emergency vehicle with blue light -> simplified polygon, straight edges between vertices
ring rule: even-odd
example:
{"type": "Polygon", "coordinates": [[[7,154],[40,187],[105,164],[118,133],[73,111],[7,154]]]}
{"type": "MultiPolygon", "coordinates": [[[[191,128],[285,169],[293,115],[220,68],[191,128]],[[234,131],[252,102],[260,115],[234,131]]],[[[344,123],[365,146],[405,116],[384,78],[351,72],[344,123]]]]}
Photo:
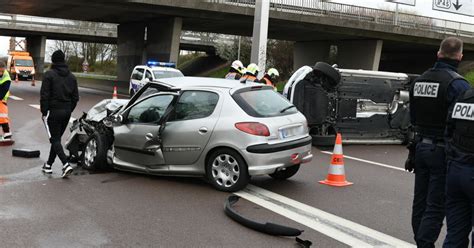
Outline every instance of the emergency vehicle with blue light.
{"type": "Polygon", "coordinates": [[[135,67],[132,73],[130,78],[129,91],[131,97],[142,87],[147,83],[163,78],[182,77],[184,76],[182,72],[175,68],[176,64],[175,63],[165,62],[148,61],[146,65],[139,65],[135,67]]]}

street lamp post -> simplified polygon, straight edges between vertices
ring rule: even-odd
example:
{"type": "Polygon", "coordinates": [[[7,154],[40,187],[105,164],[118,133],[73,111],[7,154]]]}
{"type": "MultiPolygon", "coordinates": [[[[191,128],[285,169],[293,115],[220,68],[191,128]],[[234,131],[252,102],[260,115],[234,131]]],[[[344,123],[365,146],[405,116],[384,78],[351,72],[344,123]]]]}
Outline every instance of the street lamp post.
{"type": "Polygon", "coordinates": [[[256,63],[260,69],[260,74],[265,70],[266,62],[267,39],[268,35],[269,9],[270,11],[270,0],[256,0],[255,7],[255,11],[254,22],[252,43],[251,60],[252,63],[256,63]]]}

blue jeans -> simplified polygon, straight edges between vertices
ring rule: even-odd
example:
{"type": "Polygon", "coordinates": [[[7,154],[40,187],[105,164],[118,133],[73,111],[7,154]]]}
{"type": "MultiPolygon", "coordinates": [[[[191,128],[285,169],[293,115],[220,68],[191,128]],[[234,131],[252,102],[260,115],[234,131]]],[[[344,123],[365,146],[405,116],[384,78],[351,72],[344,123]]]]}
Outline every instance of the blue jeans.
{"type": "Polygon", "coordinates": [[[438,237],[443,224],[443,220],[445,216],[445,195],[446,167],[444,147],[437,146],[432,144],[418,143],[416,147],[415,160],[415,185],[412,215],[412,226],[416,243],[418,247],[433,247],[438,237]]]}
{"type": "Polygon", "coordinates": [[[446,203],[447,235],[443,247],[447,248],[456,247],[468,247],[469,243],[469,235],[471,232],[471,238],[474,244],[474,233],[472,233],[474,222],[474,164],[462,164],[455,161],[448,161],[448,167],[446,191],[446,203]]]}

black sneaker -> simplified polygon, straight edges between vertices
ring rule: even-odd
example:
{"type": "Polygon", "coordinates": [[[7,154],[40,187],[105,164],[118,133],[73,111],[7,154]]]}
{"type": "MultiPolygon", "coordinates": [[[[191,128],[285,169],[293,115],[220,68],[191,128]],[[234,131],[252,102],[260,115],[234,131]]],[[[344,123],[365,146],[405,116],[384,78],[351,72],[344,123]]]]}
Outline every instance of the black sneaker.
{"type": "Polygon", "coordinates": [[[66,178],[73,172],[73,168],[68,164],[70,163],[66,163],[63,167],[62,172],[63,170],[62,177],[62,178],[66,178]]]}
{"type": "Polygon", "coordinates": [[[44,163],[43,167],[42,168],[42,172],[46,174],[52,174],[52,166],[47,164],[48,163],[44,163]]]}

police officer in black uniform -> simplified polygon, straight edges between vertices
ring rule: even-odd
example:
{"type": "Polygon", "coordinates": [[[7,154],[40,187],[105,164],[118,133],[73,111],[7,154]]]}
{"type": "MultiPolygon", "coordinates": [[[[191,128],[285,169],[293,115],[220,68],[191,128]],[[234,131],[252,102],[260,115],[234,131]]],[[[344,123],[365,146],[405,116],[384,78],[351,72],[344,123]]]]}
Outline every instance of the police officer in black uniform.
{"type": "MultiPolygon", "coordinates": [[[[448,169],[446,183],[446,205],[447,235],[443,247],[447,248],[456,247],[468,247],[469,243],[469,233],[472,233],[474,222],[474,90],[470,89],[463,94],[458,99],[456,103],[449,113],[446,132],[448,139],[446,151],[447,153],[447,163],[448,169]]],[[[470,236],[474,246],[474,233],[470,236]]]]}
{"type": "Polygon", "coordinates": [[[454,37],[450,37],[443,40],[437,55],[438,59],[433,68],[425,72],[413,82],[410,92],[410,111],[411,121],[416,133],[415,139],[409,146],[410,152],[405,166],[407,171],[415,171],[415,185],[412,215],[412,226],[417,247],[433,247],[439,235],[445,215],[445,196],[446,174],[445,147],[444,134],[448,110],[458,96],[468,89],[469,85],[465,79],[457,73],[457,67],[462,58],[462,41],[454,37]]]}

